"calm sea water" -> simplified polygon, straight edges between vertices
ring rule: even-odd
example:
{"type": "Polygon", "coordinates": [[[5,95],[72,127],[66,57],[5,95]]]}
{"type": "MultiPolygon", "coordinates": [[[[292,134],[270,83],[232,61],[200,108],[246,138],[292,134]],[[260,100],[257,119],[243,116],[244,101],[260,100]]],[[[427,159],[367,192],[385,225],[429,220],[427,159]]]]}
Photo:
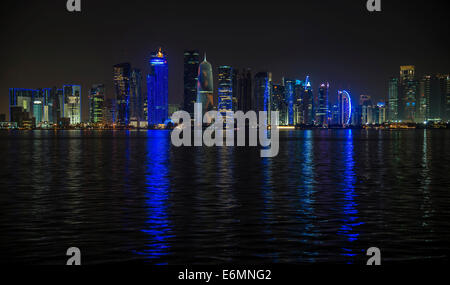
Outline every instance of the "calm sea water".
{"type": "Polygon", "coordinates": [[[306,131],[284,131],[280,133],[280,154],[274,158],[260,158],[258,147],[244,148],[222,147],[218,148],[172,147],[169,131],[39,131],[0,133],[0,226],[1,234],[0,263],[65,264],[67,248],[74,246],[81,248],[83,264],[127,262],[147,262],[151,264],[292,263],[349,263],[364,264],[367,259],[364,251],[373,246],[381,248],[383,263],[412,262],[419,261],[448,262],[450,243],[450,130],[403,130],[399,131],[353,130],[312,130],[306,131]]]}

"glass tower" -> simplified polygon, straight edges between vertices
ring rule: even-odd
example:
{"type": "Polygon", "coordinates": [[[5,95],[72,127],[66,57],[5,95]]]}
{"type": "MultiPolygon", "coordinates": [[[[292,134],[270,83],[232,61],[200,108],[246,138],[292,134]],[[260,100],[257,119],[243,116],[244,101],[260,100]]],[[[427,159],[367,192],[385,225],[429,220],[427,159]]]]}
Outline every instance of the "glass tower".
{"type": "Polygon", "coordinates": [[[202,103],[202,112],[204,113],[213,109],[214,105],[213,92],[213,78],[212,67],[210,63],[206,59],[206,54],[205,54],[203,62],[199,65],[198,72],[197,95],[197,103],[202,103]]]}
{"type": "Polygon", "coordinates": [[[200,56],[198,50],[185,50],[184,53],[184,111],[188,112],[193,115],[194,111],[194,103],[196,102],[197,92],[198,68],[199,68],[200,56]]]}
{"type": "Polygon", "coordinates": [[[233,87],[232,89],[233,81],[233,68],[229,66],[220,66],[218,69],[218,110],[222,116],[225,116],[227,112],[233,111],[233,87]]]}
{"type": "Polygon", "coordinates": [[[287,116],[288,120],[287,125],[293,125],[294,123],[294,110],[295,90],[295,80],[287,79],[283,78],[283,83],[285,95],[285,101],[287,105],[287,116]]]}
{"type": "Polygon", "coordinates": [[[115,92],[117,105],[116,104],[117,110],[117,124],[122,125],[128,125],[130,117],[129,112],[130,88],[130,75],[131,67],[129,63],[123,63],[114,66],[113,68],[115,92]]]}
{"type": "Polygon", "coordinates": [[[168,69],[167,54],[163,52],[160,47],[157,52],[153,53],[150,60],[150,74],[148,74],[147,79],[148,98],[147,102],[148,114],[148,124],[151,125],[163,124],[168,118],[168,69]]]}
{"type": "Polygon", "coordinates": [[[81,86],[77,85],[63,85],[64,111],[64,117],[69,118],[72,125],[81,123],[81,86]]]}
{"type": "Polygon", "coordinates": [[[132,69],[131,73],[130,84],[130,120],[141,122],[144,118],[144,97],[142,91],[142,75],[140,69],[132,69]]]}
{"type": "Polygon", "coordinates": [[[103,123],[103,112],[105,97],[105,85],[101,84],[97,84],[92,86],[90,94],[90,122],[93,123],[103,123]]]}
{"type": "Polygon", "coordinates": [[[395,77],[391,78],[390,77],[388,88],[388,120],[392,122],[398,121],[399,119],[399,79],[395,77]]]}
{"type": "Polygon", "coordinates": [[[329,88],[329,84],[328,82],[326,83],[322,83],[319,88],[317,104],[316,121],[317,124],[324,127],[328,126],[328,106],[329,88]]]}

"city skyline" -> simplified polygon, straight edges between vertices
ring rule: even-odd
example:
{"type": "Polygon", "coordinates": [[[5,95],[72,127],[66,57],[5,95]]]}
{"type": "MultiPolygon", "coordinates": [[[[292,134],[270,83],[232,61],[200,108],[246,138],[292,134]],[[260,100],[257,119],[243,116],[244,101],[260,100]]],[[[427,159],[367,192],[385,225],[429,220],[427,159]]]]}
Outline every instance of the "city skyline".
{"type": "MultiPolygon", "coordinates": [[[[362,5],[338,5],[332,2],[320,5],[307,1],[292,8],[301,8],[301,17],[284,17],[294,13],[285,9],[285,5],[274,7],[275,11],[269,12],[263,9],[268,3],[261,3],[262,7],[245,4],[239,12],[230,7],[219,11],[211,3],[200,6],[191,3],[196,9],[195,14],[204,11],[215,12],[205,18],[210,24],[206,27],[198,20],[184,16],[183,9],[194,9],[184,4],[157,4],[174,15],[166,19],[156,14],[150,22],[154,28],[142,28],[133,21],[124,29],[118,29],[122,40],[105,49],[105,43],[119,35],[106,26],[112,15],[119,15],[116,9],[121,2],[108,1],[112,10],[103,10],[106,23],[93,22],[92,16],[101,8],[99,3],[85,3],[84,12],[77,16],[58,10],[59,6],[44,2],[39,5],[31,4],[24,9],[18,4],[12,4],[8,18],[12,19],[18,12],[27,14],[31,11],[45,15],[49,13],[59,20],[61,27],[57,29],[49,29],[45,32],[35,31],[30,37],[39,39],[39,52],[30,57],[26,50],[27,20],[14,28],[10,25],[4,32],[14,39],[14,29],[24,34],[18,41],[11,40],[11,45],[2,47],[4,54],[11,54],[5,60],[6,68],[3,72],[0,83],[1,96],[0,113],[8,114],[8,89],[13,87],[22,88],[40,88],[58,86],[69,83],[83,86],[86,93],[93,84],[105,84],[106,98],[114,98],[110,66],[122,62],[130,62],[132,66],[141,69],[143,75],[149,72],[147,64],[151,51],[162,45],[171,57],[169,64],[169,103],[181,103],[183,98],[183,49],[197,49],[202,52],[206,51],[213,67],[214,81],[217,81],[217,66],[228,65],[238,69],[251,68],[252,72],[269,71],[274,74],[274,82],[280,83],[282,78],[303,78],[310,75],[314,89],[318,89],[321,83],[330,82],[330,94],[336,94],[338,90],[349,89],[354,94],[368,94],[377,100],[387,100],[387,78],[397,75],[396,69],[401,65],[414,64],[419,72],[446,73],[450,62],[444,35],[447,19],[433,15],[431,9],[440,6],[435,2],[423,8],[413,1],[408,7],[410,25],[411,29],[399,35],[391,29],[397,18],[405,17],[405,10],[397,4],[385,3],[383,15],[370,15],[362,5]],[[221,15],[228,12],[232,16],[242,16],[238,22],[222,28],[212,14],[217,13],[221,15]],[[339,13],[350,21],[361,20],[362,29],[360,33],[349,33],[349,23],[334,23],[339,13]],[[267,33],[261,34],[262,28],[257,24],[271,16],[286,19],[269,25],[267,33]],[[60,37],[60,28],[66,29],[61,42],[54,47],[47,46],[48,40],[60,37]],[[312,25],[304,23],[317,17],[320,10],[326,17],[322,23],[312,25]],[[200,28],[215,35],[223,35],[220,39],[213,36],[205,38],[197,35],[196,28],[200,28]],[[410,47],[406,45],[411,34],[424,39],[410,47]],[[427,33],[431,27],[422,25],[427,19],[433,25],[432,33],[427,33]],[[282,37],[288,45],[278,45],[277,36],[282,37]],[[94,34],[106,39],[96,44],[94,34]],[[95,43],[89,51],[83,43],[95,43]],[[285,12],[282,17],[275,12],[280,9],[285,12]],[[388,37],[392,47],[383,44],[388,37]],[[406,46],[401,52],[394,46],[406,46]],[[314,39],[322,36],[322,44],[314,39]],[[75,45],[67,45],[75,39],[75,45]],[[433,53],[423,52],[432,49],[433,53]]],[[[122,8],[136,19],[140,17],[149,5],[139,3],[122,8]]],[[[83,121],[88,117],[88,100],[83,100],[82,105],[83,121]]],[[[35,22],[36,27],[49,25],[42,19],[35,22]]],[[[213,94],[217,98],[217,89],[213,94]]]]}

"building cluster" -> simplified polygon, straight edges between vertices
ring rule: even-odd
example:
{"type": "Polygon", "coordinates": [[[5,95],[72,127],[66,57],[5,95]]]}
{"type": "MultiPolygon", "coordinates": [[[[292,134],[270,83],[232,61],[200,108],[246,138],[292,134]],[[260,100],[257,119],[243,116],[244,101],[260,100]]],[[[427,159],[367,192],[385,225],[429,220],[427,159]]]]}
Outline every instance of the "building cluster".
{"type": "Polygon", "coordinates": [[[144,97],[141,69],[134,68],[128,63],[113,65],[114,99],[106,99],[104,84],[93,85],[89,92],[89,122],[82,122],[81,87],[76,85],[65,85],[61,88],[27,89],[10,88],[10,123],[17,127],[28,128],[72,127],[77,126],[140,128],[155,127],[163,127],[169,123],[171,114],[180,109],[194,114],[194,103],[202,103],[203,111],[216,110],[225,116],[230,111],[278,111],[280,126],[318,127],[380,125],[386,123],[422,123],[428,121],[448,121],[450,117],[450,75],[426,75],[417,80],[414,66],[400,66],[400,76],[389,79],[388,102],[374,102],[370,95],[361,95],[355,98],[346,90],[341,90],[330,99],[330,83],[322,82],[315,91],[308,75],[305,79],[283,78],[279,83],[272,81],[272,74],[266,71],[253,74],[250,68],[240,70],[227,65],[217,66],[217,89],[214,83],[213,68],[204,55],[203,61],[198,50],[184,50],[184,103],[179,105],[168,104],[168,56],[160,47],[156,52],[152,53],[149,62],[149,72],[146,77],[147,91],[144,97]],[[216,101],[213,94],[217,90],[217,96],[216,101]]]}
{"type": "Polygon", "coordinates": [[[416,71],[414,66],[400,66],[400,77],[394,77],[389,80],[388,102],[388,121],[393,122],[397,122],[420,123],[432,121],[441,121],[448,122],[450,119],[450,74],[443,74],[425,75],[421,77],[416,76],[416,71]]]}

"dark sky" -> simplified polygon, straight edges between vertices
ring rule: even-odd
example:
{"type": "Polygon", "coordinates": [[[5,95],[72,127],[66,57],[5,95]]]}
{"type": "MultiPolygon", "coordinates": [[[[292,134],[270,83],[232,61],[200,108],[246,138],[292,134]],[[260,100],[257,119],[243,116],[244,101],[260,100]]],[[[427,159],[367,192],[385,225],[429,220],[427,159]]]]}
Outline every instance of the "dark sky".
{"type": "Polygon", "coordinates": [[[353,95],[366,94],[382,100],[387,96],[387,79],[398,74],[400,64],[415,64],[418,74],[450,71],[449,10],[444,1],[406,1],[382,0],[382,13],[369,13],[366,9],[366,0],[313,0],[241,1],[103,0],[82,0],[82,13],[70,13],[66,11],[66,0],[34,1],[15,0],[2,4],[1,25],[0,113],[8,113],[8,89],[12,87],[23,88],[40,88],[73,84],[82,84],[84,120],[87,114],[87,95],[92,83],[106,83],[108,97],[113,97],[112,66],[117,63],[128,62],[147,73],[149,54],[160,45],[169,53],[170,103],[181,103],[183,88],[183,48],[196,49],[207,52],[208,59],[215,69],[220,65],[230,65],[237,68],[250,67],[254,71],[272,71],[275,81],[280,81],[282,76],[301,79],[309,74],[316,91],[321,82],[329,81],[331,85],[331,99],[335,100],[337,89],[348,88],[353,95]]]}

